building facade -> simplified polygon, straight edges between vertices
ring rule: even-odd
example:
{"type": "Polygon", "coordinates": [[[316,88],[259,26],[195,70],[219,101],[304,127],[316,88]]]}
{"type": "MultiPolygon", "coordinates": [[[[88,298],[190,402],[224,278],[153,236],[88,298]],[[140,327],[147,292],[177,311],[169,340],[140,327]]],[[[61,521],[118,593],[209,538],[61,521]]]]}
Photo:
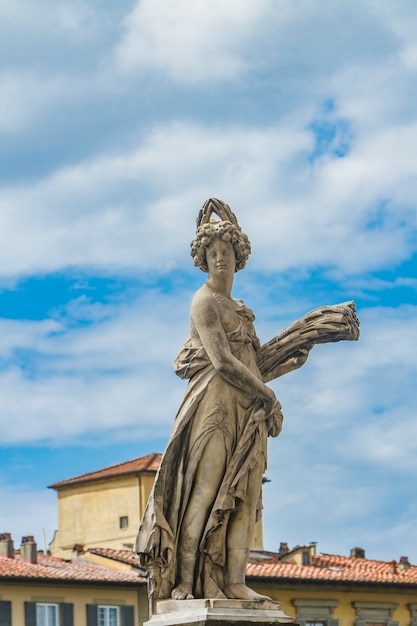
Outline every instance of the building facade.
{"type": "Polygon", "coordinates": [[[417,566],[411,565],[406,557],[401,557],[398,562],[394,560],[388,562],[366,559],[364,549],[354,547],[349,556],[317,554],[317,545],[298,546],[292,550],[282,543],[279,553],[262,552],[252,554],[247,570],[248,583],[259,592],[270,596],[280,601],[284,610],[301,626],[417,626],[417,566]]]}
{"type": "MultiPolygon", "coordinates": [[[[24,537],[19,550],[15,549],[9,533],[0,534],[0,626],[141,626],[148,618],[147,581],[131,548],[136,536],[138,521],[144,510],[161,457],[155,453],[51,485],[58,493],[59,527],[51,544],[50,554],[38,553],[33,537],[24,537]]],[[[283,610],[301,626],[417,626],[417,566],[410,564],[407,557],[386,562],[367,559],[362,548],[353,548],[349,556],[318,554],[316,544],[291,548],[283,542],[278,552],[263,551],[262,534],[259,530],[252,549],[247,569],[247,583],[257,591],[279,601],[283,610]]]]}
{"type": "Polygon", "coordinates": [[[59,527],[50,545],[51,555],[69,558],[76,544],[85,547],[96,546],[118,549],[132,548],[136,536],[139,522],[146,505],[161,458],[161,454],[155,453],[50,485],[58,493],[58,513],[59,527]]]}
{"type": "Polygon", "coordinates": [[[90,564],[75,557],[70,560],[65,560],[38,552],[32,537],[26,538],[20,550],[14,550],[12,538],[5,532],[0,538],[0,626],[141,626],[148,616],[146,580],[138,569],[121,570],[90,564]]]}

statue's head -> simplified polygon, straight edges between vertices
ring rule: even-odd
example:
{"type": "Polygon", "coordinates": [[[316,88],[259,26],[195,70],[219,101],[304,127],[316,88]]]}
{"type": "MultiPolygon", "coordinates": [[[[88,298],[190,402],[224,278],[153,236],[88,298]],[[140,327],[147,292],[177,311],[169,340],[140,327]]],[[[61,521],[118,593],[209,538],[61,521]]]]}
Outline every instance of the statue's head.
{"type": "Polygon", "coordinates": [[[205,203],[200,211],[197,221],[197,226],[196,237],[191,243],[191,255],[194,260],[194,264],[204,272],[208,271],[206,256],[206,250],[216,238],[225,241],[229,241],[233,246],[236,259],[235,273],[244,268],[247,260],[251,252],[251,248],[249,240],[246,234],[242,232],[235,216],[227,204],[215,198],[209,198],[205,203]],[[213,220],[212,213],[216,213],[220,220],[213,220]]]}

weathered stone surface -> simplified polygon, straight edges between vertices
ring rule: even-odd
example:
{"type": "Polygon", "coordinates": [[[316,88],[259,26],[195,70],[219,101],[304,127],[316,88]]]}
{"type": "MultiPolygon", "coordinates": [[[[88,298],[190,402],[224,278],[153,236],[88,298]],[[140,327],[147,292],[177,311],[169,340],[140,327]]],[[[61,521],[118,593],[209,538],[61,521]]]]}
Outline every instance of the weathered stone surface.
{"type": "Polygon", "coordinates": [[[272,380],[279,375],[280,367],[290,359],[295,358],[304,352],[311,350],[314,345],[345,340],[359,340],[359,321],[356,315],[355,303],[351,301],[335,305],[320,307],[309,312],[304,317],[290,325],[275,337],[261,347],[257,354],[257,361],[264,383],[272,380]]]}
{"type": "Polygon", "coordinates": [[[191,253],[197,266],[208,274],[207,280],[193,298],[190,315],[190,337],[182,348],[175,362],[176,373],[189,382],[138,533],[136,548],[141,565],[148,570],[152,603],[170,598],[184,603],[184,609],[175,608],[175,615],[194,607],[193,615],[181,624],[207,618],[228,621],[221,616],[232,610],[229,605],[207,604],[194,598],[210,598],[220,602],[241,601],[238,611],[274,611],[265,605],[266,598],[245,585],[245,572],[256,519],[260,513],[262,478],[266,467],[267,437],[280,434],[283,419],[280,403],[265,382],[299,368],[306,362],[310,349],[317,343],[357,338],[358,324],[353,303],[321,308],[310,313],[261,348],[254,326],[255,315],[242,301],[231,298],[234,273],[244,268],[251,250],[249,241],[227,204],[212,197],[205,204],[198,217],[196,236],[191,245],[191,253]],[[213,221],[213,213],[221,219],[213,221]]]}
{"type": "Polygon", "coordinates": [[[200,624],[210,626],[224,625],[231,622],[234,626],[248,626],[252,624],[264,624],[273,626],[277,624],[293,624],[293,620],[281,610],[280,603],[270,600],[256,601],[234,600],[200,599],[196,600],[178,601],[173,600],[159,601],[156,605],[156,612],[153,616],[144,626],[171,626],[193,624],[193,626],[200,624]]]}

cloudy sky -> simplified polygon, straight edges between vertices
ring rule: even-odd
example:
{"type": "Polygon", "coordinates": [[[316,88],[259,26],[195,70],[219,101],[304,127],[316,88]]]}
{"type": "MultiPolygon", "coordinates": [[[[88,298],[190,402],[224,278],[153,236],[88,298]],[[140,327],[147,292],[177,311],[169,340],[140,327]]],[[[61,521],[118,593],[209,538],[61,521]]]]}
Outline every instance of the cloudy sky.
{"type": "Polygon", "coordinates": [[[206,278],[188,256],[198,210],[210,195],[228,201],[251,240],[253,252],[246,270],[236,275],[234,293],[255,310],[258,335],[264,342],[312,308],[354,299],[361,322],[361,340],[315,347],[305,367],[271,383],[283,406],[285,421],[281,437],[270,440],[268,478],[264,491],[264,548],[275,550],[283,540],[292,546],[318,541],[318,551],[345,554],[358,545],[372,558],[390,560],[406,555],[417,564],[417,277],[417,72],[416,3],[411,0],[227,0],[3,0],[0,6],[1,37],[0,100],[1,165],[0,170],[0,438],[0,532],[11,531],[17,544],[23,534],[34,534],[40,544],[50,541],[57,526],[56,493],[46,487],[56,481],[164,449],[185,385],[171,369],[179,347],[188,334],[188,311],[192,294],[206,278]]]}

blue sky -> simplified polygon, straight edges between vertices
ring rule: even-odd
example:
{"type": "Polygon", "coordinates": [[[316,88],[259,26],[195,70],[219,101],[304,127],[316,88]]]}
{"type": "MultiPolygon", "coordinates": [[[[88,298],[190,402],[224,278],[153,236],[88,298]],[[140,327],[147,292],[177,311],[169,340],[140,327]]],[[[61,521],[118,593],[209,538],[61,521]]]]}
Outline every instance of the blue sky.
{"type": "Polygon", "coordinates": [[[415,356],[417,344],[417,76],[416,3],[410,1],[254,0],[168,0],[38,0],[4,0],[1,4],[0,137],[0,427],[1,439],[0,532],[11,531],[17,543],[25,533],[50,541],[57,526],[56,495],[46,485],[164,448],[185,387],[173,372],[172,363],[188,331],[188,311],[192,294],[205,278],[188,257],[198,209],[210,195],[228,201],[251,240],[253,252],[245,271],[236,275],[234,293],[255,310],[258,334],[263,342],[314,307],[355,299],[361,323],[361,340],[315,347],[305,367],[271,384],[283,405],[285,420],[282,436],[270,441],[268,479],[264,492],[264,548],[275,550],[283,540],[292,546],[317,540],[319,551],[346,554],[359,544],[370,558],[390,560],[405,555],[417,564],[417,366],[415,356]]]}

